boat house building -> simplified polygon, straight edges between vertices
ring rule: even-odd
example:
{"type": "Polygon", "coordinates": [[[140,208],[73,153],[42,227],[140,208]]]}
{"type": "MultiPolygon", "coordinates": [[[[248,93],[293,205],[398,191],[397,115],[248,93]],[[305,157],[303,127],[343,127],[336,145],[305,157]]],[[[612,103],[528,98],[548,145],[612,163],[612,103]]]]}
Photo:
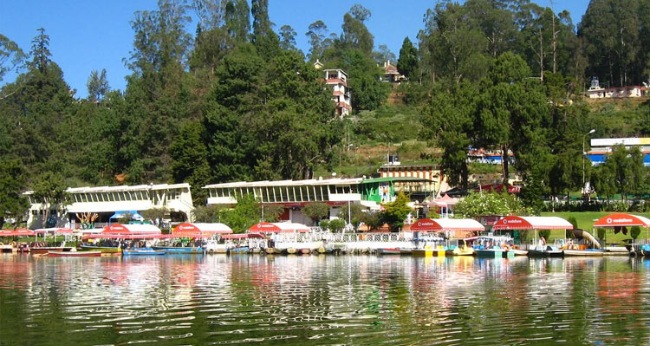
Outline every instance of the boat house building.
{"type": "Polygon", "coordinates": [[[173,224],[191,220],[192,214],[194,208],[189,183],[179,184],[154,184],[130,186],[125,185],[117,186],[83,187],[69,188],[65,191],[70,195],[70,203],[63,206],[42,204],[35,200],[32,191],[25,193],[31,205],[27,222],[27,226],[32,229],[52,227],[65,225],[73,229],[86,227],[80,223],[86,221],[91,221],[93,227],[101,227],[117,220],[127,214],[131,214],[132,218],[142,220],[140,212],[153,209],[164,211],[165,216],[160,220],[149,220],[168,227],[173,224]],[[43,220],[48,209],[48,220],[43,220]]]}

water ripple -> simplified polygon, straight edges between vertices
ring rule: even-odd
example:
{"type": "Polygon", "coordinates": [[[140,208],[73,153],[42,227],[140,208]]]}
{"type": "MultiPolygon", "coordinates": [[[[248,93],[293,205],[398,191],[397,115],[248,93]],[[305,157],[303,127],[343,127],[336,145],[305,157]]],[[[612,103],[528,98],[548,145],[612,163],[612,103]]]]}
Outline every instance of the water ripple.
{"type": "Polygon", "coordinates": [[[60,343],[108,345],[142,343],[160,343],[173,345],[270,344],[350,345],[371,344],[483,345],[488,344],[529,345],[564,343],[575,345],[611,344],[642,344],[650,342],[650,266],[649,262],[626,258],[586,259],[525,259],[429,258],[358,256],[207,256],[124,259],[118,257],[53,259],[11,255],[0,257],[0,307],[18,319],[0,324],[0,335],[13,341],[28,336],[34,345],[50,345],[47,335],[61,335],[60,343]]]}

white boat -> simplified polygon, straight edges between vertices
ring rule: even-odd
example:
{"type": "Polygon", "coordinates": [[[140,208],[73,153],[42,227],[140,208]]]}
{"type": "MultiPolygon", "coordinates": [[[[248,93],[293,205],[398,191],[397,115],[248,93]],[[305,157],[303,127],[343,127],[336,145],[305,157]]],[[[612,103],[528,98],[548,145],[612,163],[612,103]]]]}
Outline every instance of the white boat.
{"type": "Polygon", "coordinates": [[[562,254],[566,257],[573,257],[578,256],[582,257],[589,256],[604,256],[605,252],[604,250],[600,249],[565,249],[562,254]]]}

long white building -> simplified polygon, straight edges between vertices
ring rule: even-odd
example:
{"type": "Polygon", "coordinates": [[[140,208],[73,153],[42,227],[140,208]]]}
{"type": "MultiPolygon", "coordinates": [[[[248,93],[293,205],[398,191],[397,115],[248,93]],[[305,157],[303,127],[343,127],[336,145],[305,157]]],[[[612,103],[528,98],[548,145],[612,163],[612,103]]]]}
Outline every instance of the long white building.
{"type": "Polygon", "coordinates": [[[167,211],[163,220],[157,220],[161,223],[173,223],[187,221],[191,221],[194,208],[189,183],[179,184],[156,184],[129,186],[108,186],[67,188],[67,192],[71,198],[70,204],[63,206],[45,205],[36,201],[33,197],[33,191],[25,193],[31,205],[27,225],[31,229],[68,225],[73,228],[78,228],[81,221],[76,215],[86,213],[97,214],[94,227],[99,227],[112,221],[110,217],[119,212],[139,212],[154,209],[163,209],[167,211]],[[50,220],[43,220],[47,209],[49,209],[50,220]]]}
{"type": "Polygon", "coordinates": [[[301,212],[302,208],[310,203],[319,202],[327,203],[330,207],[330,218],[338,218],[338,213],[350,203],[362,203],[362,197],[359,186],[363,179],[359,178],[336,178],[332,179],[320,179],[269,181],[243,182],[235,182],[207,185],[202,187],[208,191],[207,205],[233,205],[237,203],[237,198],[246,195],[251,195],[262,204],[272,204],[284,207],[284,212],[279,219],[303,224],[312,225],[312,220],[301,212]]]}

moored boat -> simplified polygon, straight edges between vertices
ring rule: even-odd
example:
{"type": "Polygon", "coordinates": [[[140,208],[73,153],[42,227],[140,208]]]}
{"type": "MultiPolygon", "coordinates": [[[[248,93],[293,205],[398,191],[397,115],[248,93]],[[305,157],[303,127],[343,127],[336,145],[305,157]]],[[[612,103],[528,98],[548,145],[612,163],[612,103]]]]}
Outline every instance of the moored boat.
{"type": "Polygon", "coordinates": [[[566,257],[573,256],[604,256],[605,252],[604,250],[600,249],[586,248],[588,249],[564,249],[562,254],[566,257]]]}
{"type": "Polygon", "coordinates": [[[101,251],[48,251],[45,255],[49,257],[100,257],[102,253],[101,251]]]}
{"type": "Polygon", "coordinates": [[[14,248],[12,244],[6,244],[0,243],[0,253],[12,253],[14,250],[14,248]]]}
{"type": "Polygon", "coordinates": [[[228,254],[247,254],[250,252],[250,248],[247,246],[238,246],[230,248],[227,251],[228,254]]]}
{"type": "Polygon", "coordinates": [[[47,253],[51,251],[62,252],[69,252],[73,250],[73,246],[65,246],[65,241],[61,245],[55,246],[50,246],[43,242],[32,242],[30,245],[30,249],[32,254],[43,254],[47,253]]]}
{"type": "Polygon", "coordinates": [[[434,252],[434,249],[430,246],[426,246],[423,248],[413,248],[411,252],[412,256],[423,256],[428,257],[433,256],[434,252]]]}
{"type": "Polygon", "coordinates": [[[79,252],[88,251],[100,251],[101,253],[110,254],[117,254],[122,252],[122,249],[118,246],[98,246],[86,244],[82,244],[78,246],[78,248],[79,252]]]}
{"type": "Polygon", "coordinates": [[[470,238],[466,239],[453,239],[450,241],[450,245],[446,251],[446,255],[451,256],[473,256],[475,253],[474,248],[468,244],[468,239],[476,239],[474,238],[470,238]]]}
{"type": "Polygon", "coordinates": [[[504,251],[500,246],[496,245],[489,247],[478,247],[474,248],[475,253],[477,257],[490,258],[502,258],[503,256],[504,251]]]}
{"type": "Polygon", "coordinates": [[[135,248],[123,249],[122,254],[124,256],[145,256],[160,255],[164,255],[167,253],[166,252],[162,250],[158,250],[148,247],[144,247],[142,248],[135,248]]]}
{"type": "Polygon", "coordinates": [[[390,248],[378,248],[377,250],[377,254],[380,255],[400,255],[401,253],[401,249],[398,247],[392,247],[390,248]]]}
{"type": "Polygon", "coordinates": [[[152,246],[151,248],[154,250],[159,250],[164,252],[168,254],[203,254],[206,252],[204,248],[200,246],[199,247],[193,246],[185,246],[187,247],[179,246],[152,246]]]}
{"type": "Polygon", "coordinates": [[[537,246],[529,249],[527,255],[530,257],[563,257],[563,250],[555,246],[547,245],[540,245],[542,246],[537,246]]]}

